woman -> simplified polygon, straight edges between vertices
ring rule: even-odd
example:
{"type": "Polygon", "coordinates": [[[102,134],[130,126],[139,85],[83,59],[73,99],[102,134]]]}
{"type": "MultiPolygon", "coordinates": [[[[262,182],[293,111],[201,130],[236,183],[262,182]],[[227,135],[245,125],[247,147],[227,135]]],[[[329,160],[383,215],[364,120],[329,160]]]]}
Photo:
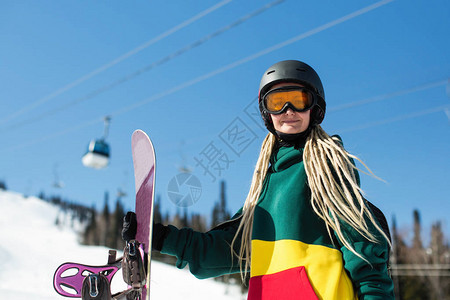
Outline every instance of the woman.
{"type": "MultiPolygon", "coordinates": [[[[288,60],[274,64],[262,76],[259,93],[259,104],[262,117],[269,132],[262,145],[249,193],[244,205],[232,219],[205,233],[196,232],[188,228],[179,229],[155,223],[153,239],[153,248],[163,253],[177,256],[177,268],[184,268],[188,263],[191,272],[199,279],[239,272],[243,275],[250,270],[249,299],[393,299],[393,283],[388,272],[390,242],[385,220],[379,221],[374,213],[381,213],[362,197],[359,185],[359,177],[350,154],[346,152],[339,137],[330,137],[320,126],[325,114],[325,96],[320,78],[310,66],[300,61],[288,60]]],[[[124,226],[125,240],[130,236],[130,215],[126,216],[124,226]]]]}

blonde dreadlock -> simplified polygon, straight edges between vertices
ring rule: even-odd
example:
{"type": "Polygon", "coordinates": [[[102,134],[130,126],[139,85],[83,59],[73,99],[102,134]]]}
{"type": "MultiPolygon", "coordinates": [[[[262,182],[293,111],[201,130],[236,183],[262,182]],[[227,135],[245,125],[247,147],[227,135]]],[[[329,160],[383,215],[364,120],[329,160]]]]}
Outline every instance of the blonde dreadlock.
{"type": "MultiPolygon", "coordinates": [[[[389,239],[372,215],[362,195],[362,191],[358,185],[355,173],[356,168],[350,158],[355,159],[362,163],[371,175],[376,177],[368,167],[357,157],[347,152],[343,147],[338,138],[329,136],[318,124],[311,131],[306,141],[303,153],[303,159],[311,194],[311,205],[317,215],[326,223],[330,239],[332,234],[330,228],[334,231],[344,246],[356,255],[364,259],[352,246],[350,242],[341,229],[341,222],[348,224],[369,241],[377,242],[377,238],[370,232],[368,221],[376,228],[390,245],[389,239]]],[[[244,271],[250,270],[251,240],[254,213],[269,166],[270,158],[277,138],[270,132],[263,142],[260,153],[254,172],[250,189],[243,207],[242,218],[236,234],[231,245],[231,252],[239,258],[242,279],[244,279],[244,271]],[[242,235],[239,253],[234,253],[233,246],[240,234],[242,235]]]]}

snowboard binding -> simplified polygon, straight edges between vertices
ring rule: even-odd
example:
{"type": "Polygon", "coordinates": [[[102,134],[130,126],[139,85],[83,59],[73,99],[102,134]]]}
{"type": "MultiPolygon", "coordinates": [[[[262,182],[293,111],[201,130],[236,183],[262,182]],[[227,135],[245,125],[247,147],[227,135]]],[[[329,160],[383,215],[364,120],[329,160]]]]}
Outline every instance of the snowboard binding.
{"type": "Polygon", "coordinates": [[[61,295],[73,298],[81,298],[85,300],[133,300],[142,299],[142,293],[146,285],[146,275],[143,258],[143,251],[137,241],[130,241],[124,249],[124,256],[117,259],[115,250],[109,250],[108,263],[103,266],[91,266],[72,263],[66,263],[60,266],[55,273],[54,278],[54,286],[56,291],[61,295]],[[116,272],[122,268],[123,274],[123,279],[128,286],[128,289],[112,294],[111,289],[111,281],[116,272]],[[72,273],[76,274],[66,275],[66,272],[72,273]]]}

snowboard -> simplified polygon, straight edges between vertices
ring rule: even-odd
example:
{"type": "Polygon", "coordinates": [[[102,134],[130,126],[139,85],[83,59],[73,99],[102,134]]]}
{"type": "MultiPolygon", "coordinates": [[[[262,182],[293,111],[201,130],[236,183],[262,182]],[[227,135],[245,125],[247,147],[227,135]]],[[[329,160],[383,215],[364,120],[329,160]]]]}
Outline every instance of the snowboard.
{"type": "Polygon", "coordinates": [[[141,130],[136,130],[132,136],[132,154],[133,160],[135,181],[136,201],[135,210],[137,222],[137,229],[136,240],[141,244],[141,248],[143,255],[147,255],[147,264],[146,285],[142,291],[142,299],[150,300],[150,296],[149,289],[150,285],[151,263],[151,248],[152,236],[153,214],[154,193],[155,175],[155,154],[152,142],[146,133],[141,130]]]}
{"type": "MultiPolygon", "coordinates": [[[[135,181],[135,189],[136,193],[135,210],[137,222],[137,231],[135,239],[139,248],[140,258],[147,262],[145,285],[139,288],[138,293],[134,293],[134,299],[146,300],[150,300],[149,286],[150,288],[151,260],[151,248],[153,216],[154,185],[155,183],[155,154],[152,142],[146,133],[141,130],[136,130],[132,135],[131,144],[135,181]],[[147,255],[147,260],[143,258],[147,255]]],[[[87,277],[99,275],[110,283],[113,277],[122,266],[122,262],[123,258],[116,259],[116,254],[115,250],[109,250],[108,264],[100,266],[93,266],[69,262],[61,264],[55,272],[53,280],[53,286],[57,293],[63,296],[74,298],[82,298],[83,283],[87,277]]],[[[128,290],[112,295],[112,299],[123,299],[134,287],[130,285],[128,290]]]]}

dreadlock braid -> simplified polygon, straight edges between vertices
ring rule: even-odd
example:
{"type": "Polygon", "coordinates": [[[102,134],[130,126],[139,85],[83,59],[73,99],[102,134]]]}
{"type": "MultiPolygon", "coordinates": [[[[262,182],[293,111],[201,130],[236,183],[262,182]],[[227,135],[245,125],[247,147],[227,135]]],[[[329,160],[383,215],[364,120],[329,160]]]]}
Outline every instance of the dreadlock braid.
{"type": "Polygon", "coordinates": [[[357,157],[347,152],[343,147],[339,139],[328,135],[320,126],[316,126],[312,131],[306,142],[303,155],[303,159],[310,189],[311,189],[311,203],[313,208],[316,213],[335,233],[344,246],[356,255],[364,259],[352,246],[348,238],[344,234],[342,230],[342,223],[346,223],[354,229],[361,235],[372,242],[378,241],[374,234],[369,230],[369,226],[373,225],[380,234],[390,243],[388,237],[380,227],[367,206],[366,202],[362,196],[362,191],[357,182],[356,176],[355,172],[356,168],[350,158],[355,159],[362,163],[370,174],[376,177],[370,169],[357,157]]]}
{"type": "Polygon", "coordinates": [[[263,142],[258,160],[254,172],[250,189],[243,207],[243,216],[235,236],[232,242],[231,247],[232,255],[237,255],[239,261],[242,279],[244,282],[244,271],[249,270],[250,266],[251,242],[251,238],[253,226],[253,217],[256,206],[269,166],[270,159],[274,145],[275,145],[276,137],[271,133],[269,133],[263,142]],[[242,231],[242,236],[239,254],[234,253],[233,247],[235,242],[241,231],[242,231]],[[242,268],[243,264],[245,260],[245,265],[244,269],[242,268]]]}

